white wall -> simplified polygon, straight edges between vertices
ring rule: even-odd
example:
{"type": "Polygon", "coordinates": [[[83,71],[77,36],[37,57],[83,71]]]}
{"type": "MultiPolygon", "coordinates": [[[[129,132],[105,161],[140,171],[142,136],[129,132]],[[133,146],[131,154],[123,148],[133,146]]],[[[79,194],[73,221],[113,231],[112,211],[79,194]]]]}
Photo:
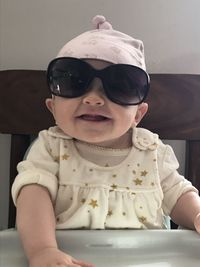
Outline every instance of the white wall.
{"type": "MultiPolygon", "coordinates": [[[[200,0],[156,0],[152,1],[148,0],[65,0],[0,0],[0,69],[45,69],[49,61],[55,56],[62,45],[73,37],[84,31],[91,29],[91,18],[97,14],[104,14],[113,25],[115,29],[125,32],[144,41],[145,47],[147,68],[150,73],[200,73],[200,15],[199,17],[200,4],[200,0]]],[[[4,202],[0,206],[0,229],[5,228],[7,219],[5,217],[7,207],[7,191],[8,169],[6,162],[9,157],[9,137],[0,135],[0,203],[4,202]]],[[[177,157],[182,156],[179,144],[175,143],[179,153],[177,157]]]]}

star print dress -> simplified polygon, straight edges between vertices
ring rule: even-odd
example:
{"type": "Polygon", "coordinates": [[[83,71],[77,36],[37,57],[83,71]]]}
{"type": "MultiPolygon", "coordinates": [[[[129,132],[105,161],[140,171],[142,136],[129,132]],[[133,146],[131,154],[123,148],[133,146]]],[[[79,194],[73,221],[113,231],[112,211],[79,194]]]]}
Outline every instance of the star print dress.
{"type": "Polygon", "coordinates": [[[76,148],[74,139],[66,135],[57,127],[51,127],[50,129],[41,131],[38,138],[32,146],[25,161],[18,164],[18,174],[12,187],[12,194],[15,205],[17,197],[22,187],[29,184],[38,184],[48,189],[54,204],[57,225],[57,229],[71,229],[84,228],[89,229],[122,228],[141,229],[166,228],[164,221],[164,216],[170,214],[178,198],[184,193],[188,191],[197,191],[188,180],[187,180],[177,172],[178,164],[177,160],[170,146],[163,144],[156,134],[142,128],[134,128],[132,132],[132,140],[133,144],[125,158],[119,163],[113,166],[101,166],[82,157],[76,148]]]}

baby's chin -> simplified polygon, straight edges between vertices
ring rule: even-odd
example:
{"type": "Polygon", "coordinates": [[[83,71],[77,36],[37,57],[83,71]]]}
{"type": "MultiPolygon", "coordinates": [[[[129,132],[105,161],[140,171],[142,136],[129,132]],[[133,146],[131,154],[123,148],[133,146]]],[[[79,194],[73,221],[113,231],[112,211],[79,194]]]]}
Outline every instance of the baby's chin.
{"type": "Polygon", "coordinates": [[[120,149],[130,147],[131,145],[132,136],[131,131],[128,130],[127,132],[123,133],[124,132],[116,133],[111,133],[111,131],[105,131],[102,129],[96,128],[98,129],[84,129],[84,131],[79,131],[79,129],[68,129],[62,129],[65,134],[75,139],[76,140],[84,142],[90,144],[103,147],[120,149]]]}
{"type": "Polygon", "coordinates": [[[106,145],[111,143],[109,142],[113,142],[112,141],[109,134],[103,134],[102,132],[96,131],[85,131],[85,133],[74,132],[68,131],[69,132],[64,132],[68,135],[72,137],[77,140],[88,143],[101,146],[108,146],[106,145]]]}

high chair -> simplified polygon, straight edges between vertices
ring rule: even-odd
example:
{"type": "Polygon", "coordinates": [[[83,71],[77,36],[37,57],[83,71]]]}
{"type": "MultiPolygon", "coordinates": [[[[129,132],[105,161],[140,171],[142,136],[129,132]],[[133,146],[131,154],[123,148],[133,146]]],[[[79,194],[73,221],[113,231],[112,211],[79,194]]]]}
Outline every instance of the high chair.
{"type": "MultiPolygon", "coordinates": [[[[139,126],[144,127],[156,133],[158,133],[161,139],[176,140],[186,140],[186,154],[185,175],[200,191],[200,110],[199,106],[200,102],[200,75],[178,74],[150,74],[151,81],[150,92],[146,101],[149,105],[149,111],[139,126]]],[[[45,99],[50,96],[46,82],[45,71],[35,70],[6,70],[0,72],[0,133],[11,135],[10,168],[10,174],[9,181],[10,189],[17,173],[16,168],[17,163],[23,159],[25,153],[31,142],[33,137],[37,135],[39,131],[54,125],[54,121],[50,113],[45,106],[45,99]]],[[[16,212],[10,194],[9,197],[9,209],[8,228],[15,227],[15,220],[16,212]]]]}

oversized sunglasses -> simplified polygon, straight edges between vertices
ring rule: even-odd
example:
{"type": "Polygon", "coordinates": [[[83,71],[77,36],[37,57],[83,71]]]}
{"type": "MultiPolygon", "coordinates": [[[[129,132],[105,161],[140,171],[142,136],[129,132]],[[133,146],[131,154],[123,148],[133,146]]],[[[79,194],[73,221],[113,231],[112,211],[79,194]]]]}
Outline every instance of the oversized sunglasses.
{"type": "Polygon", "coordinates": [[[76,58],[66,57],[56,58],[50,62],[47,71],[47,77],[48,85],[52,94],[58,96],[66,98],[74,98],[82,96],[87,93],[91,89],[90,85],[93,79],[97,76],[102,81],[104,92],[108,99],[115,103],[122,105],[137,105],[143,102],[148,94],[149,88],[149,78],[146,72],[138,67],[126,64],[114,64],[100,70],[95,69],[91,65],[84,61],[76,58]]]}

